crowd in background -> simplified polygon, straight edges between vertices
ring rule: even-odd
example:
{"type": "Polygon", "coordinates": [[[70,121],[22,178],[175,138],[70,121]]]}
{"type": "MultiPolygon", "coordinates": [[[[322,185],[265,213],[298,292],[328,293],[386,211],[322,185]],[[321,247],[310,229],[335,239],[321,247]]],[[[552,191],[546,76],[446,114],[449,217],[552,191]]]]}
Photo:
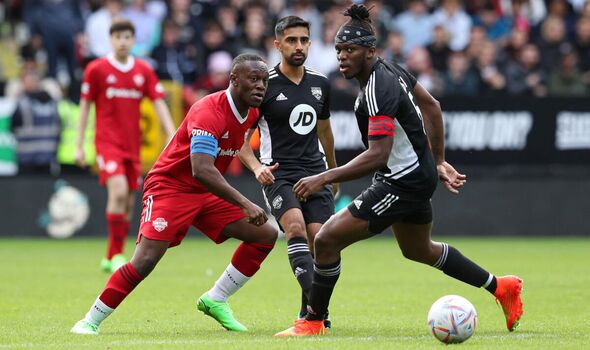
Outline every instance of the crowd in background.
{"type": "MultiPolygon", "coordinates": [[[[10,0],[1,2],[0,95],[29,101],[18,106],[12,127],[18,129],[32,112],[25,109],[37,108],[34,113],[59,113],[57,101],[64,99],[77,103],[83,69],[88,62],[110,52],[108,29],[114,17],[130,18],[136,28],[136,43],[132,53],[149,61],[162,81],[173,81],[182,87],[182,100],[185,108],[206,94],[226,88],[232,58],[242,52],[255,52],[264,56],[270,65],[278,64],[279,56],[274,47],[274,24],[279,17],[296,15],[310,21],[312,44],[306,64],[330,77],[336,95],[356,96],[357,84],[344,80],[339,73],[333,42],[336,31],[346,19],[341,13],[352,1],[346,0],[91,0],[10,0]]],[[[405,66],[435,96],[590,96],[590,0],[367,0],[378,35],[378,55],[405,66]]],[[[47,123],[48,130],[56,127],[55,123],[47,123]]]]}

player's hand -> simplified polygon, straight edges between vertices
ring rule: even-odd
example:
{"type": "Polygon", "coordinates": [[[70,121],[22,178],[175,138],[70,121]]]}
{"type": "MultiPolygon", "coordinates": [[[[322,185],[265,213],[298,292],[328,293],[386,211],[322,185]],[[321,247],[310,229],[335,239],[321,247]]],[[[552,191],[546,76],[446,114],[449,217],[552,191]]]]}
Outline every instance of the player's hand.
{"type": "Polygon", "coordinates": [[[260,226],[267,222],[268,218],[264,210],[253,203],[249,202],[246,206],[242,208],[242,210],[246,216],[248,222],[256,226],[260,226]]]}
{"type": "Polygon", "coordinates": [[[300,201],[305,202],[310,195],[317,192],[323,188],[325,184],[322,174],[318,174],[313,176],[305,177],[301,179],[297,182],[293,188],[293,191],[296,197],[300,201]]]}
{"type": "Polygon", "coordinates": [[[75,158],[76,164],[80,167],[85,168],[87,165],[85,156],[85,152],[83,147],[78,147],[76,151],[75,158]]]}
{"type": "Polygon", "coordinates": [[[254,173],[256,178],[258,182],[264,186],[270,185],[273,184],[275,179],[273,173],[279,166],[279,163],[275,163],[274,165],[270,166],[261,165],[261,166],[256,169],[255,169],[254,173]]]}
{"type": "Polygon", "coordinates": [[[438,165],[437,164],[437,169],[439,180],[442,182],[449,192],[457,194],[459,193],[459,188],[463,186],[466,182],[466,174],[461,174],[451,165],[445,161],[438,165]]]}

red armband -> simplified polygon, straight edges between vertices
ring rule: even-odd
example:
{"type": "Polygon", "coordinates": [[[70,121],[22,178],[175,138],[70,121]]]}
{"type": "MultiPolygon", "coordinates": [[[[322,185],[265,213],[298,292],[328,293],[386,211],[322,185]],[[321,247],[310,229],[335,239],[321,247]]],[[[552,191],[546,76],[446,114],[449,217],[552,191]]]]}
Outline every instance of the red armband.
{"type": "Polygon", "coordinates": [[[369,121],[368,136],[394,136],[394,120],[387,116],[370,116],[369,121]]]}

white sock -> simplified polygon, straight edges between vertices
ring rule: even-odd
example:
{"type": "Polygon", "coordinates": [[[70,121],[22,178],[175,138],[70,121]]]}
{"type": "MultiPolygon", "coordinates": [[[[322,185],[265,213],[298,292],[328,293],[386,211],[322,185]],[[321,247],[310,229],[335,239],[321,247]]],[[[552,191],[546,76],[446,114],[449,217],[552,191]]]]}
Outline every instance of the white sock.
{"type": "Polygon", "coordinates": [[[250,278],[243,274],[238,270],[230,263],[226,269],[221,275],[212,288],[208,293],[208,296],[212,299],[216,301],[221,301],[225,302],[232,295],[240,289],[250,278]]]}
{"type": "Polygon", "coordinates": [[[88,312],[85,316],[84,320],[91,323],[96,324],[94,325],[99,326],[101,322],[109,316],[114,310],[106,305],[98,298],[97,298],[95,302],[88,312]]]}

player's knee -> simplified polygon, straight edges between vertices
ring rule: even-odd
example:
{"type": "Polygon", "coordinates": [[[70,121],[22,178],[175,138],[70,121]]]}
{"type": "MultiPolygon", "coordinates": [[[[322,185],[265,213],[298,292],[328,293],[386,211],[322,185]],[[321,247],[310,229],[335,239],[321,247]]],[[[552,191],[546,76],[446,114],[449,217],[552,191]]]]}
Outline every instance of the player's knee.
{"type": "Polygon", "coordinates": [[[108,200],[110,204],[115,206],[119,208],[126,208],[128,205],[128,191],[124,188],[116,188],[109,191],[109,196],[108,200]]]}
{"type": "Polygon", "coordinates": [[[410,247],[412,248],[403,248],[401,249],[402,253],[403,256],[407,259],[417,262],[427,264],[430,262],[431,258],[430,250],[426,247],[422,248],[410,247]]]}
{"type": "Polygon", "coordinates": [[[288,224],[284,227],[286,239],[289,240],[296,237],[307,238],[307,233],[305,228],[301,223],[297,222],[293,222],[288,224]]]}
{"type": "Polygon", "coordinates": [[[314,249],[316,253],[323,253],[321,252],[330,253],[339,250],[339,245],[336,239],[330,235],[327,231],[322,230],[315,236],[314,243],[314,249]]]}
{"type": "Polygon", "coordinates": [[[271,225],[267,223],[267,224],[263,225],[260,227],[261,233],[259,236],[258,243],[269,244],[270,244],[274,245],[276,241],[278,236],[278,232],[276,228],[271,225]]]}
{"type": "Polygon", "coordinates": [[[137,272],[144,278],[148,276],[155,267],[159,261],[159,257],[152,255],[148,254],[144,254],[141,256],[134,256],[131,263],[137,272]]]}

